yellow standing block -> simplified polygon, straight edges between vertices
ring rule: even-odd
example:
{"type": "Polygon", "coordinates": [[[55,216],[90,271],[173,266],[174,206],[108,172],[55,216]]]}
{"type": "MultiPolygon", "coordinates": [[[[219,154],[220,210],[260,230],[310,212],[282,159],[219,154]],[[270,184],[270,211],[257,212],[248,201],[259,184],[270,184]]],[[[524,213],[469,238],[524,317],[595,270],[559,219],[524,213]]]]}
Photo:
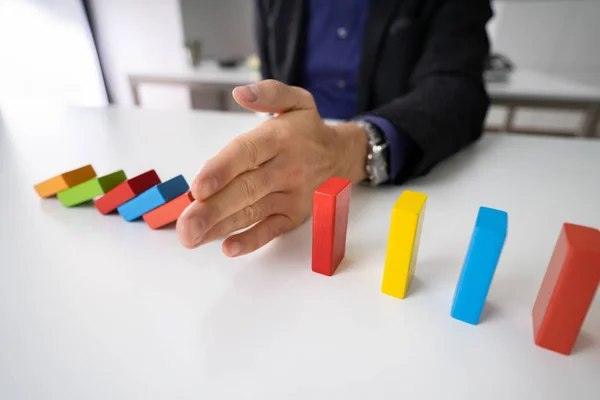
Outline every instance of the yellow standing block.
{"type": "Polygon", "coordinates": [[[404,298],[413,276],[417,259],[422,225],[424,217],[427,195],[422,193],[410,191],[404,191],[398,199],[393,207],[384,268],[381,291],[385,294],[398,298],[404,298]]]}

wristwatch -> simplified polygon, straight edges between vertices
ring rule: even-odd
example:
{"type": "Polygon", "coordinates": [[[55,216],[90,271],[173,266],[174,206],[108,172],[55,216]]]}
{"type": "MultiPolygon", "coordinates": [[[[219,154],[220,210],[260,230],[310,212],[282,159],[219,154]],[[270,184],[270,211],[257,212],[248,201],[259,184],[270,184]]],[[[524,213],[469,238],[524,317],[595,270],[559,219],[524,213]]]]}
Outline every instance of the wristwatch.
{"type": "Polygon", "coordinates": [[[380,130],[376,125],[364,120],[356,120],[355,123],[364,130],[368,138],[368,144],[366,166],[366,172],[367,178],[365,183],[371,186],[377,186],[388,181],[389,179],[389,145],[384,134],[380,130]]]}

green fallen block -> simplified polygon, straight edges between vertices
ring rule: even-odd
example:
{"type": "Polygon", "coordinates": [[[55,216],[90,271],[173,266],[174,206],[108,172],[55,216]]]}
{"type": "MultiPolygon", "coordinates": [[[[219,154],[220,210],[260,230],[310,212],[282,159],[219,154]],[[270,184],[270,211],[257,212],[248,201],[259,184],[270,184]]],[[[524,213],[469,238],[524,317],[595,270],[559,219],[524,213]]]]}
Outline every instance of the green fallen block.
{"type": "Polygon", "coordinates": [[[63,206],[68,207],[74,206],[94,199],[94,198],[104,194],[123,182],[127,180],[127,178],[123,170],[121,170],[105,176],[94,178],[58,193],[57,196],[63,206]]]}

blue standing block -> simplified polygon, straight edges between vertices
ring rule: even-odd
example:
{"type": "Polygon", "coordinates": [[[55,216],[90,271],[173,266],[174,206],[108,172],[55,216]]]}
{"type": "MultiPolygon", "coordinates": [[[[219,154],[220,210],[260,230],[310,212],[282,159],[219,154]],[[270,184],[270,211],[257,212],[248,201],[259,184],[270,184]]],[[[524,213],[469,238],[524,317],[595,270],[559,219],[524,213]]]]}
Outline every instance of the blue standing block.
{"type": "Polygon", "coordinates": [[[480,207],[472,236],[456,289],[451,312],[452,317],[474,325],[478,324],[505,240],[507,233],[508,216],[506,212],[490,208],[480,207]]]}
{"type": "Polygon", "coordinates": [[[127,221],[132,221],[142,216],[148,212],[166,203],[183,194],[190,189],[183,175],[179,175],[165,182],[159,184],[149,189],[120,206],[117,209],[121,216],[127,221]]]}

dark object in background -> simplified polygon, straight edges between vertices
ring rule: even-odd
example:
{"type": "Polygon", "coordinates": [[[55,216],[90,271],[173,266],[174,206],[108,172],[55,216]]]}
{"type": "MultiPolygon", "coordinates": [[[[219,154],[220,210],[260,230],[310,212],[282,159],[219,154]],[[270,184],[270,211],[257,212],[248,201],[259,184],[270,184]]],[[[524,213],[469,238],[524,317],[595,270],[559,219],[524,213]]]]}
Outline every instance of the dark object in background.
{"type": "Polygon", "coordinates": [[[185,43],[185,47],[187,51],[188,57],[188,61],[192,67],[198,67],[200,63],[202,54],[202,42],[198,40],[192,40],[194,41],[189,41],[185,43]]]}
{"type": "Polygon", "coordinates": [[[224,69],[231,68],[235,68],[239,66],[239,65],[243,63],[243,59],[241,58],[231,58],[227,59],[224,59],[218,60],[218,65],[222,68],[226,68],[224,69]]]}
{"type": "Polygon", "coordinates": [[[505,82],[509,80],[510,75],[514,69],[514,65],[512,61],[505,56],[501,54],[497,54],[491,53],[486,60],[484,70],[484,78],[486,82],[505,82]]]}

